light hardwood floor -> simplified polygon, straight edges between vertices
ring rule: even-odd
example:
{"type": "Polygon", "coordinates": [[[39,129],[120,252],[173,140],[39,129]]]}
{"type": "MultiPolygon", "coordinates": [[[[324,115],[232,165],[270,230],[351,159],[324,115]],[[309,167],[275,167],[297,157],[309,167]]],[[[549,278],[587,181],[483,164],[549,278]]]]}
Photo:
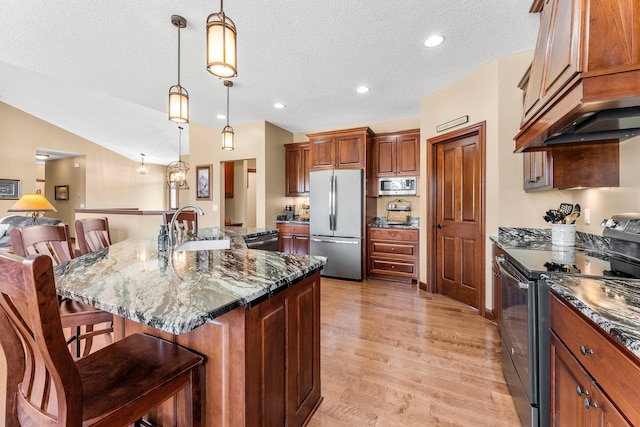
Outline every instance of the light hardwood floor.
{"type": "Polygon", "coordinates": [[[521,426],[501,370],[499,337],[495,326],[465,305],[440,295],[430,294],[408,285],[376,280],[353,282],[322,278],[321,294],[321,372],[323,401],[310,423],[310,427],[373,426],[493,426],[521,426]]]}
{"type": "MultiPolygon", "coordinates": [[[[400,426],[404,427],[459,426],[521,426],[501,371],[499,338],[495,326],[466,306],[448,298],[420,291],[416,286],[376,280],[354,282],[323,278],[321,295],[321,370],[323,402],[309,423],[310,427],[400,426]]],[[[0,352],[0,419],[4,420],[5,377],[6,369],[4,358],[0,352]]]]}

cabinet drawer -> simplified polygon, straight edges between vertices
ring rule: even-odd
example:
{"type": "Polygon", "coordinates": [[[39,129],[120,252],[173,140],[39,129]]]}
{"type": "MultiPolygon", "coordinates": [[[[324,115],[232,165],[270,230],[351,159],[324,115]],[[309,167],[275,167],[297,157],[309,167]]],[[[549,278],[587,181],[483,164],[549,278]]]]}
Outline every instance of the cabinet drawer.
{"type": "Polygon", "coordinates": [[[599,327],[567,305],[556,295],[550,293],[550,327],[563,342],[578,361],[584,367],[633,425],[640,425],[640,408],[637,403],[637,394],[631,391],[636,390],[640,380],[640,361],[637,357],[607,336],[599,327]]]}
{"type": "Polygon", "coordinates": [[[417,258],[417,253],[418,247],[417,243],[400,243],[394,242],[372,241],[370,246],[371,250],[371,255],[394,255],[411,258],[417,258]]]}
{"type": "Polygon", "coordinates": [[[369,230],[369,238],[371,239],[386,240],[407,241],[418,242],[418,230],[410,229],[382,228],[378,228],[372,227],[369,230]]]}
{"type": "Polygon", "coordinates": [[[417,267],[416,262],[406,262],[395,260],[374,258],[370,258],[371,263],[370,268],[370,273],[392,273],[396,275],[407,277],[416,277],[417,267]]]}
{"type": "Polygon", "coordinates": [[[303,234],[309,234],[309,225],[303,224],[282,224],[277,224],[277,228],[280,233],[303,234]]]}

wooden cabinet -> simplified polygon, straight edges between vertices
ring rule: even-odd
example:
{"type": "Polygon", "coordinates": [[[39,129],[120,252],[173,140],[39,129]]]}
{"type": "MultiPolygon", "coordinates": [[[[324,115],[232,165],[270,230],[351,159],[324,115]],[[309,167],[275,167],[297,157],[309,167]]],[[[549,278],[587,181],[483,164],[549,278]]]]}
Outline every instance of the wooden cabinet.
{"type": "Polygon", "coordinates": [[[310,147],[309,143],[295,143],[293,144],[285,144],[286,167],[285,192],[285,196],[291,197],[304,196],[309,196],[309,174],[311,165],[310,160],[310,147]]]}
{"type": "Polygon", "coordinates": [[[523,154],[524,162],[524,169],[523,187],[525,191],[534,191],[553,188],[552,173],[552,165],[551,152],[547,151],[537,151],[535,152],[527,152],[523,154]]]}
{"type": "Polygon", "coordinates": [[[278,235],[278,251],[282,252],[299,254],[304,255],[308,255],[310,250],[309,229],[309,225],[303,224],[297,224],[277,223],[278,235]]]}
{"type": "Polygon", "coordinates": [[[419,143],[420,136],[418,128],[413,130],[393,133],[377,134],[374,138],[374,164],[376,177],[397,176],[420,176],[419,163],[420,158],[419,143]]]}
{"type": "Polygon", "coordinates": [[[418,279],[419,252],[419,231],[415,229],[388,228],[368,227],[368,272],[370,276],[402,281],[410,281],[418,279]]]}
{"type": "MultiPolygon", "coordinates": [[[[640,3],[634,0],[535,0],[531,12],[541,12],[540,29],[526,90],[521,128],[515,139],[517,152],[539,148],[545,140],[593,112],[600,110],[640,105],[640,51],[631,47],[640,45],[640,3]]],[[[617,142],[616,138],[605,142],[617,142]]]]}
{"type": "Polygon", "coordinates": [[[310,146],[310,154],[311,170],[340,169],[363,169],[366,167],[367,147],[370,143],[373,134],[368,127],[336,131],[308,134],[310,146]]]}
{"type": "Polygon", "coordinates": [[[224,184],[225,192],[225,198],[234,198],[234,161],[228,161],[224,163],[224,176],[225,180],[224,184]]]}
{"type": "Polygon", "coordinates": [[[568,146],[558,147],[550,151],[537,151],[524,153],[524,174],[523,187],[525,191],[538,191],[556,188],[561,189],[584,187],[619,187],[619,143],[604,144],[596,143],[578,146],[568,146]]]}
{"type": "Polygon", "coordinates": [[[291,292],[284,292],[264,301],[247,311],[246,318],[246,340],[247,350],[246,357],[247,400],[246,426],[298,426],[303,425],[315,408],[320,398],[320,336],[319,332],[320,320],[320,280],[309,280],[291,288],[291,292]]]}
{"type": "Polygon", "coordinates": [[[585,316],[552,293],[550,297],[550,405],[551,411],[550,418],[552,426],[582,425],[591,426],[621,426],[640,425],[640,408],[637,404],[637,385],[640,380],[640,360],[585,316]]]}

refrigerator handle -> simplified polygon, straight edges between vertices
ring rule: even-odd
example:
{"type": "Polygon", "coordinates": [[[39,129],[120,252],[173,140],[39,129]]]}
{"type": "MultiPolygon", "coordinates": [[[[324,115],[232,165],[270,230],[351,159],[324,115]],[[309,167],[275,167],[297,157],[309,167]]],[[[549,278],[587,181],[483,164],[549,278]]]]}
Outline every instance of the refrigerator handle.
{"type": "Polygon", "coordinates": [[[329,187],[329,192],[328,196],[329,196],[328,204],[329,210],[328,208],[329,220],[329,229],[333,231],[333,176],[334,175],[330,176],[329,187]]]}
{"type": "Polygon", "coordinates": [[[337,189],[337,177],[333,174],[332,181],[332,192],[331,190],[332,198],[332,216],[333,218],[331,230],[336,232],[337,224],[337,189]]]}

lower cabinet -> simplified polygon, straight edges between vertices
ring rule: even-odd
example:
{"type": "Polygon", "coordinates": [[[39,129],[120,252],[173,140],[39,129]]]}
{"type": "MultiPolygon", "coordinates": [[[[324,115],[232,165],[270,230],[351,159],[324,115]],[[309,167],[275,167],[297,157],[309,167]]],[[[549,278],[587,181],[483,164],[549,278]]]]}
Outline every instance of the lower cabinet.
{"type": "Polygon", "coordinates": [[[291,287],[292,292],[282,292],[260,303],[247,311],[246,324],[247,366],[246,374],[247,426],[298,426],[303,425],[320,401],[320,339],[319,334],[320,314],[319,310],[320,298],[320,281],[314,280],[291,287]]]}
{"type": "Polygon", "coordinates": [[[418,251],[419,244],[418,240],[419,232],[415,229],[388,228],[368,227],[368,272],[369,276],[396,280],[407,281],[418,280],[418,266],[419,262],[418,251]]]}
{"type": "Polygon", "coordinates": [[[278,251],[283,252],[299,254],[304,255],[308,255],[310,250],[309,229],[309,225],[303,224],[294,224],[281,223],[277,224],[278,234],[278,251]]]}
{"type": "Polygon", "coordinates": [[[621,345],[612,341],[600,328],[552,293],[550,299],[550,422],[551,426],[623,426],[640,425],[640,408],[637,403],[637,385],[640,381],[640,360],[621,345]]]}
{"type": "Polygon", "coordinates": [[[494,322],[496,323],[498,332],[501,336],[502,304],[500,282],[501,274],[498,262],[497,257],[504,256],[505,252],[493,243],[492,248],[492,277],[493,299],[493,314],[494,322]]]}

